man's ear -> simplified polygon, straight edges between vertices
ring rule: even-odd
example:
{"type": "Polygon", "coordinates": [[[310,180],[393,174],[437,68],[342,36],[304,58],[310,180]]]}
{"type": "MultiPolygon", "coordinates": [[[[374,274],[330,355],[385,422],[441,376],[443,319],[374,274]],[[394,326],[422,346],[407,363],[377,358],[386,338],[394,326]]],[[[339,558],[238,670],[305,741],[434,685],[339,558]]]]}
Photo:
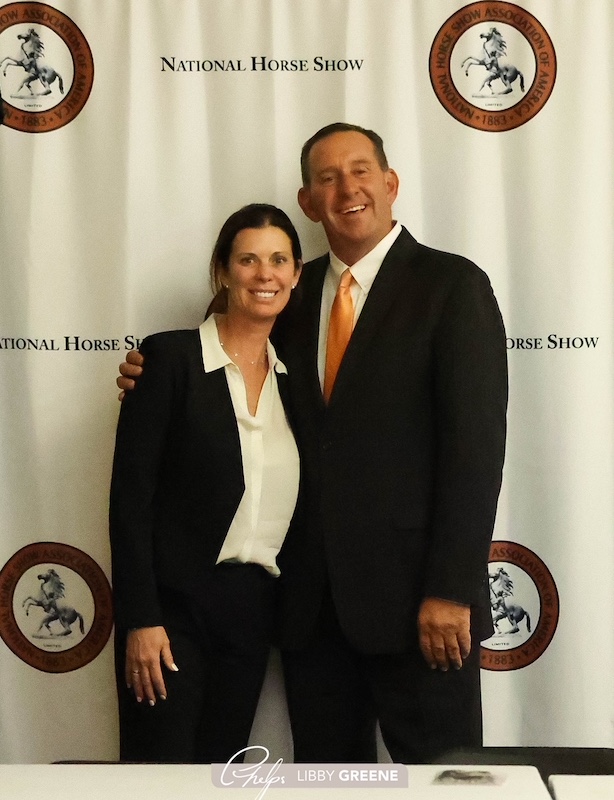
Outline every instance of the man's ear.
{"type": "Polygon", "coordinates": [[[299,205],[305,215],[313,222],[320,222],[321,218],[313,208],[311,201],[311,193],[309,187],[303,186],[299,189],[297,197],[299,205]]]}
{"type": "Polygon", "coordinates": [[[397,197],[399,189],[399,179],[397,173],[392,169],[388,169],[386,177],[387,190],[388,200],[391,207],[394,203],[397,197]]]}

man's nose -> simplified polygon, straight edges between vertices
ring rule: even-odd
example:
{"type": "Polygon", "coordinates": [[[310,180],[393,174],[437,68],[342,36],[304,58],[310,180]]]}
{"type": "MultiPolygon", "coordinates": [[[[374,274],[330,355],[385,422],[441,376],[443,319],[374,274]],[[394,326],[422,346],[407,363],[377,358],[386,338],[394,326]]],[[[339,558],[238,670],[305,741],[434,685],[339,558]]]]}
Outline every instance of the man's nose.
{"type": "Polygon", "coordinates": [[[358,182],[354,176],[350,173],[341,175],[338,181],[338,187],[341,193],[347,196],[353,196],[356,192],[358,188],[358,182]]]}

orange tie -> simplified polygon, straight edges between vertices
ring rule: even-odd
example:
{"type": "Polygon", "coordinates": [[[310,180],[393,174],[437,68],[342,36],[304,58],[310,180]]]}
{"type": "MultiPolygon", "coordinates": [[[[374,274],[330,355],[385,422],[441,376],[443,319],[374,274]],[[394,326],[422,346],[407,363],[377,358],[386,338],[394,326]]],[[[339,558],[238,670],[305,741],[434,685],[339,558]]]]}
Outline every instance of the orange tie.
{"type": "Polygon", "coordinates": [[[353,330],[354,314],[354,307],[351,294],[351,287],[354,279],[348,268],[342,273],[339,286],[332,306],[329,324],[323,393],[325,401],[329,400],[337,374],[341,362],[353,330]]]}

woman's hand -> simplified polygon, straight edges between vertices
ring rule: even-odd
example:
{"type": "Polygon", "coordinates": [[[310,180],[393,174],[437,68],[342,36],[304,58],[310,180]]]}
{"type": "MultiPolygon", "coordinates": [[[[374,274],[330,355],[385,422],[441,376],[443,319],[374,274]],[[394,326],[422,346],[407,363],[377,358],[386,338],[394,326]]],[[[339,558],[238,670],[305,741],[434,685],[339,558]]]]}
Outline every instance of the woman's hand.
{"type": "Polygon", "coordinates": [[[128,633],[126,645],[126,654],[125,675],[127,687],[134,689],[135,697],[139,703],[146,698],[151,706],[155,705],[158,696],[165,701],[167,694],[161,667],[161,660],[170,671],[178,671],[171,652],[169,639],[163,626],[136,628],[128,633]]]}

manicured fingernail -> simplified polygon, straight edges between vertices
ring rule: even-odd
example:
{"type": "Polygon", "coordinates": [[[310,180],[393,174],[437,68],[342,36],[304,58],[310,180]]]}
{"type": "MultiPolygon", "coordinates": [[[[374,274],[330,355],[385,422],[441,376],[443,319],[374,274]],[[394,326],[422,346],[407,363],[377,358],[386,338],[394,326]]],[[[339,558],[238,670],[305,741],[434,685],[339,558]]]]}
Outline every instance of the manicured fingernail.
{"type": "Polygon", "coordinates": [[[137,696],[136,699],[138,703],[141,703],[143,698],[139,696],[137,696]]]}
{"type": "Polygon", "coordinates": [[[151,707],[155,706],[155,700],[149,700],[149,704],[151,707]]]}
{"type": "Polygon", "coordinates": [[[166,695],[160,695],[160,699],[164,701],[167,699],[166,695]]]}
{"type": "Polygon", "coordinates": [[[175,663],[174,662],[171,666],[171,670],[178,673],[179,669],[175,663]]]}

